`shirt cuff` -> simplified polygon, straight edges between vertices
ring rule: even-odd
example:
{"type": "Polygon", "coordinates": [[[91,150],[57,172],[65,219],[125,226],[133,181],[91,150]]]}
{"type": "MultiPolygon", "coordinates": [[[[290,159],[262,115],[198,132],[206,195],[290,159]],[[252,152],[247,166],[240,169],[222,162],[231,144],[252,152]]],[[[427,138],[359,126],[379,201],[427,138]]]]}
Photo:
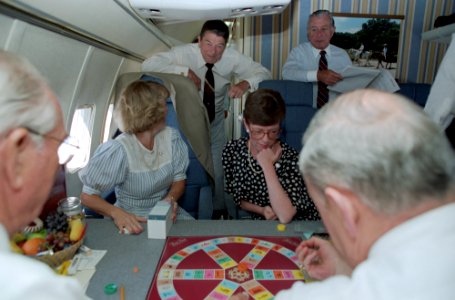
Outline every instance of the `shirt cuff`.
{"type": "Polygon", "coordinates": [[[314,71],[308,71],[307,74],[307,78],[309,82],[314,82],[318,81],[317,78],[317,73],[318,71],[316,70],[314,71]]]}

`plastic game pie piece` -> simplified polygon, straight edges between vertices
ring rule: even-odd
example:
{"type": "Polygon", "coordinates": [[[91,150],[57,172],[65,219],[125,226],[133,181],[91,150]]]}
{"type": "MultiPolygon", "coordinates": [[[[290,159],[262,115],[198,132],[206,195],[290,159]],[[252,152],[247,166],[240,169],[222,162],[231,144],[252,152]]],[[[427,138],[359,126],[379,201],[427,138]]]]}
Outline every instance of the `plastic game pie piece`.
{"type": "Polygon", "coordinates": [[[306,240],[310,239],[312,236],[314,232],[310,231],[306,232],[304,232],[303,235],[306,240]]]}
{"type": "Polygon", "coordinates": [[[117,291],[117,285],[113,283],[109,283],[111,284],[107,284],[104,288],[104,293],[107,295],[115,294],[117,291]]]}
{"type": "Polygon", "coordinates": [[[282,232],[283,231],[287,230],[286,229],[286,225],[284,224],[278,224],[277,226],[277,230],[282,232]]]}

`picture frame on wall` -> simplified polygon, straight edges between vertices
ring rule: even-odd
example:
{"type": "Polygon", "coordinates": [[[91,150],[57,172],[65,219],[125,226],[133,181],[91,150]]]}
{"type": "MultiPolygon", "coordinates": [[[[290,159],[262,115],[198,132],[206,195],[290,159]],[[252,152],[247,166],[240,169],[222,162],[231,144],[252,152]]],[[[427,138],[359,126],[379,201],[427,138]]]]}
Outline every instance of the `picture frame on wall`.
{"type": "Polygon", "coordinates": [[[389,71],[394,78],[399,65],[398,61],[399,57],[401,23],[405,16],[392,15],[352,14],[342,13],[333,13],[336,31],[331,41],[332,44],[344,49],[349,54],[354,66],[375,69],[385,69],[389,71]]]}

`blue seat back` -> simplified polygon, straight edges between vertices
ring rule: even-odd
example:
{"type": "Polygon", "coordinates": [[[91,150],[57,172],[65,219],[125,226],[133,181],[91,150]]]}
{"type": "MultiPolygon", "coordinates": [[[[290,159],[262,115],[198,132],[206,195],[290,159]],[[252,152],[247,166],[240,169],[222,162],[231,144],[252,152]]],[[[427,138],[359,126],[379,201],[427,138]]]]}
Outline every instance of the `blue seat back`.
{"type": "Polygon", "coordinates": [[[430,92],[431,86],[430,84],[414,83],[400,83],[399,85],[400,89],[396,93],[403,95],[412,100],[417,104],[422,107],[424,107],[426,103],[428,96],[430,92]]]}

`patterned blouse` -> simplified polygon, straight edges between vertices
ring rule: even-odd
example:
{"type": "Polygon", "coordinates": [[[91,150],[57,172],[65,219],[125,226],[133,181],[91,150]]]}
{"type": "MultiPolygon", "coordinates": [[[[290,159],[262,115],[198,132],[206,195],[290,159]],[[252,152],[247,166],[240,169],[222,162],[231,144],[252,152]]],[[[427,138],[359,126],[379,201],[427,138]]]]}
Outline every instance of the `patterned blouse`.
{"type": "MultiPolygon", "coordinates": [[[[251,203],[262,207],[266,206],[270,206],[270,201],[267,187],[264,175],[262,169],[258,163],[250,154],[248,148],[248,138],[244,137],[239,139],[229,141],[226,145],[223,151],[222,161],[225,174],[226,188],[226,192],[233,195],[234,201],[238,207],[242,199],[251,203]]],[[[294,220],[320,220],[319,214],[313,202],[309,196],[302,176],[298,167],[298,152],[285,143],[280,141],[282,152],[281,156],[275,164],[275,168],[280,182],[282,186],[287,193],[291,200],[292,204],[297,210],[294,220]]],[[[253,219],[265,219],[262,215],[251,213],[253,219]]]]}

